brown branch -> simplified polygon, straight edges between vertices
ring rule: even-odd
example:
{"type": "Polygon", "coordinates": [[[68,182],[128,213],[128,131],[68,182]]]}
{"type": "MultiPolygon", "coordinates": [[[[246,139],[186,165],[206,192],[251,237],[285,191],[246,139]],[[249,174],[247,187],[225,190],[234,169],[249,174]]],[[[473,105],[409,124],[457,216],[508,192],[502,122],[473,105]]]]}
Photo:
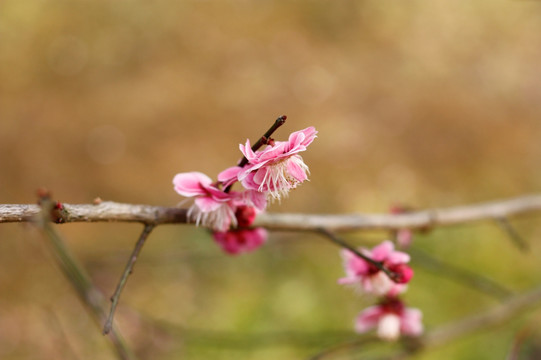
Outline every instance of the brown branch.
{"type": "MultiPolygon", "coordinates": [[[[322,228],[332,231],[361,230],[393,230],[405,228],[419,229],[506,218],[527,213],[541,212],[541,195],[534,194],[510,199],[486,203],[438,209],[427,210],[401,214],[353,214],[331,215],[303,214],[280,214],[264,213],[259,215],[253,225],[278,230],[316,230],[322,228]]],[[[63,203],[55,219],[57,223],[78,222],[136,222],[153,225],[191,223],[187,216],[187,209],[172,207],[127,204],[112,202],[102,202],[96,205],[88,204],[75,205],[63,203]]],[[[19,222],[30,221],[39,211],[39,205],[27,205],[7,204],[0,206],[0,222],[19,222]]]]}

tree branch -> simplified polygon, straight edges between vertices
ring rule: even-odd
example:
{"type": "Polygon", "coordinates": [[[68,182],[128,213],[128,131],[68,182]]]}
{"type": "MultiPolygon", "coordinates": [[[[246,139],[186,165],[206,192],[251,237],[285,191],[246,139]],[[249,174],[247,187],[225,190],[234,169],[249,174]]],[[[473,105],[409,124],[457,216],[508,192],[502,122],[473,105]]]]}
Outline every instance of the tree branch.
{"type": "MultiPolygon", "coordinates": [[[[418,229],[453,225],[486,220],[502,219],[522,214],[541,212],[541,195],[536,194],[493,202],[447,208],[427,210],[401,214],[353,214],[331,215],[303,214],[279,214],[265,213],[258,215],[254,225],[276,230],[316,230],[322,228],[332,231],[363,230],[393,230],[405,228],[418,229]]],[[[192,223],[187,217],[187,209],[172,207],[127,204],[112,202],[102,202],[96,205],[88,204],[73,205],[63,203],[54,220],[58,223],[79,222],[136,222],[155,225],[166,224],[181,224],[192,223]]],[[[6,204],[0,206],[0,223],[31,221],[32,217],[39,213],[39,206],[24,204],[6,204]]]]}

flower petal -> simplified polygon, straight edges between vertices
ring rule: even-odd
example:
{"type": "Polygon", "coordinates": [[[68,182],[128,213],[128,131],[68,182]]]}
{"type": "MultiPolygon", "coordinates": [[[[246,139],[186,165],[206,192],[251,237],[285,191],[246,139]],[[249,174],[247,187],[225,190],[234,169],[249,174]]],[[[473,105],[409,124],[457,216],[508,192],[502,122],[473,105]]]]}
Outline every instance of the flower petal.
{"type": "Polygon", "coordinates": [[[223,232],[213,232],[213,238],[220,246],[224,251],[232,255],[236,255],[245,252],[253,251],[262,245],[267,240],[267,230],[261,228],[252,229],[234,230],[223,232]]]}
{"type": "Polygon", "coordinates": [[[240,150],[244,156],[245,157],[246,157],[248,161],[250,161],[255,158],[256,158],[256,154],[251,148],[250,140],[248,138],[245,145],[240,144],[239,147],[240,150]]]}
{"type": "Polygon", "coordinates": [[[307,175],[305,170],[306,166],[302,160],[301,156],[296,155],[292,157],[287,161],[287,169],[288,173],[292,176],[298,181],[302,183],[303,182],[307,179],[307,175]],[[302,167],[301,164],[305,166],[305,168],[302,167]]]}
{"type": "Polygon", "coordinates": [[[401,317],[401,332],[407,335],[416,336],[420,335],[423,331],[422,317],[422,313],[419,309],[413,308],[406,308],[403,313],[401,317]]]}
{"type": "Polygon", "coordinates": [[[186,173],[180,173],[175,176],[173,180],[174,188],[179,194],[183,196],[190,197],[199,195],[203,195],[206,193],[204,188],[211,184],[212,180],[206,175],[200,172],[190,172],[186,173]]]}
{"type": "Polygon", "coordinates": [[[248,190],[243,193],[244,195],[245,202],[260,211],[264,211],[267,205],[267,197],[265,193],[254,190],[248,190]]]}
{"type": "Polygon", "coordinates": [[[223,204],[220,202],[215,200],[211,197],[205,196],[201,197],[199,197],[195,199],[195,204],[197,205],[201,212],[209,212],[217,210],[223,204]]]}
{"type": "Polygon", "coordinates": [[[355,323],[355,331],[359,333],[363,333],[367,331],[376,326],[378,322],[380,317],[384,314],[383,310],[380,306],[372,306],[367,308],[360,313],[357,317],[355,323]]]}
{"type": "Polygon", "coordinates": [[[376,261],[382,261],[386,259],[393,251],[394,249],[394,245],[391,241],[387,240],[372,249],[371,254],[372,259],[376,261]]]}
{"type": "Polygon", "coordinates": [[[410,255],[406,253],[398,251],[392,251],[387,257],[386,261],[390,264],[395,264],[408,263],[410,260],[410,255]]]}
{"type": "Polygon", "coordinates": [[[315,135],[319,132],[317,131],[316,131],[314,127],[309,127],[302,130],[301,131],[305,136],[305,137],[301,144],[305,146],[306,147],[312,143],[313,141],[317,136],[315,135]]]}
{"type": "Polygon", "coordinates": [[[236,181],[237,181],[239,173],[239,172],[243,169],[237,166],[233,166],[224,170],[218,174],[218,181],[223,182],[225,186],[228,186],[236,181]]]}

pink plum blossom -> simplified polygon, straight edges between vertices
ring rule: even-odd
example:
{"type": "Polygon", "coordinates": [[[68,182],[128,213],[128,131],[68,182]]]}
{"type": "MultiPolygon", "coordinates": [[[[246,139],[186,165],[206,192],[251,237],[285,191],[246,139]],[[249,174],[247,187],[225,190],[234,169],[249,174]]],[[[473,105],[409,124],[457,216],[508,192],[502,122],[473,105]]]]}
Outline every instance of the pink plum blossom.
{"type": "Polygon", "coordinates": [[[364,292],[379,295],[396,295],[404,291],[407,287],[406,283],[413,277],[413,270],[406,264],[411,259],[408,254],[398,251],[394,251],[394,245],[391,241],[387,240],[370,250],[360,248],[360,252],[375,261],[381,262],[385,267],[397,275],[394,281],[386,274],[371,263],[359,257],[348,250],[342,250],[341,253],[343,259],[346,276],[338,280],[338,284],[348,284],[359,285],[364,292]]]}
{"type": "Polygon", "coordinates": [[[234,255],[255,250],[265,242],[267,238],[267,231],[263,228],[256,228],[252,229],[236,229],[223,232],[213,232],[213,238],[225,252],[234,255]]]}
{"type": "Polygon", "coordinates": [[[383,300],[380,304],[367,308],[358,315],[355,324],[355,330],[359,333],[363,333],[377,326],[377,336],[385,340],[396,340],[402,334],[412,336],[418,336],[423,332],[422,317],[422,312],[418,309],[410,308],[406,308],[402,302],[396,298],[390,297],[383,300]]]}
{"type": "Polygon", "coordinates": [[[204,174],[199,172],[190,172],[186,173],[180,173],[175,176],[173,180],[174,188],[180,195],[187,197],[195,197],[194,203],[188,211],[188,217],[198,224],[209,227],[217,231],[225,231],[231,226],[237,226],[235,214],[236,207],[235,202],[239,197],[239,193],[235,192],[226,193],[215,186],[210,178],[204,174]]]}
{"type": "Polygon", "coordinates": [[[315,139],[317,132],[313,126],[308,128],[294,132],[290,135],[288,141],[277,141],[260,151],[252,151],[249,139],[245,145],[240,144],[239,148],[248,161],[248,164],[241,168],[237,166],[226,169],[218,175],[218,180],[228,186],[236,181],[240,181],[245,188],[266,193],[274,199],[279,199],[283,196],[287,196],[290,189],[294,189],[299,184],[307,180],[309,171],[308,167],[298,153],[306,150],[307,146],[315,139]]]}

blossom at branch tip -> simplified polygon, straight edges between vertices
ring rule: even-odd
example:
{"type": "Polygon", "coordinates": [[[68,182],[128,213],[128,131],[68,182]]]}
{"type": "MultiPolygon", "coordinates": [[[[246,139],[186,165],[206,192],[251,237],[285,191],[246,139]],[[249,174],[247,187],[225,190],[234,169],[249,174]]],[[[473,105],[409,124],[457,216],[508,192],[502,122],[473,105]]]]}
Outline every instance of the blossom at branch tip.
{"type": "Polygon", "coordinates": [[[236,206],[235,201],[239,199],[239,193],[235,192],[226,193],[212,184],[212,180],[204,174],[199,172],[189,172],[187,173],[179,173],[174,177],[173,182],[175,191],[181,195],[187,197],[195,197],[194,203],[188,211],[188,217],[196,222],[196,226],[200,224],[218,231],[226,231],[231,226],[237,226],[235,214],[236,206]]]}
{"type": "Polygon", "coordinates": [[[226,169],[218,175],[218,180],[228,186],[239,180],[246,189],[254,190],[265,193],[274,199],[279,199],[287,195],[290,189],[294,189],[299,184],[307,180],[309,171],[308,167],[298,153],[306,150],[307,146],[311,144],[316,137],[317,132],[313,126],[308,128],[294,132],[290,135],[288,141],[277,141],[267,146],[264,150],[252,151],[250,143],[248,139],[245,145],[239,145],[240,150],[249,163],[242,168],[237,166],[226,169]]]}
{"type": "Polygon", "coordinates": [[[241,253],[250,252],[256,249],[265,243],[268,235],[266,230],[263,228],[255,228],[253,229],[235,229],[223,232],[213,232],[213,238],[225,252],[232,255],[236,255],[241,253]]]}
{"type": "Polygon", "coordinates": [[[418,309],[405,307],[402,301],[393,297],[387,297],[380,304],[367,308],[360,313],[356,319],[355,324],[355,328],[356,332],[361,333],[367,332],[373,328],[377,327],[377,334],[381,339],[388,340],[397,340],[401,334],[411,336],[418,336],[423,333],[422,316],[422,312],[418,309]]]}
{"type": "Polygon", "coordinates": [[[355,286],[359,286],[364,292],[379,295],[396,295],[406,290],[407,284],[413,275],[413,271],[406,263],[410,261],[410,256],[404,252],[394,251],[394,245],[391,241],[387,240],[370,250],[359,248],[360,252],[375,261],[379,262],[396,275],[394,281],[384,272],[371,263],[361,258],[348,250],[341,250],[346,277],[338,279],[338,284],[351,284],[355,286]]]}

